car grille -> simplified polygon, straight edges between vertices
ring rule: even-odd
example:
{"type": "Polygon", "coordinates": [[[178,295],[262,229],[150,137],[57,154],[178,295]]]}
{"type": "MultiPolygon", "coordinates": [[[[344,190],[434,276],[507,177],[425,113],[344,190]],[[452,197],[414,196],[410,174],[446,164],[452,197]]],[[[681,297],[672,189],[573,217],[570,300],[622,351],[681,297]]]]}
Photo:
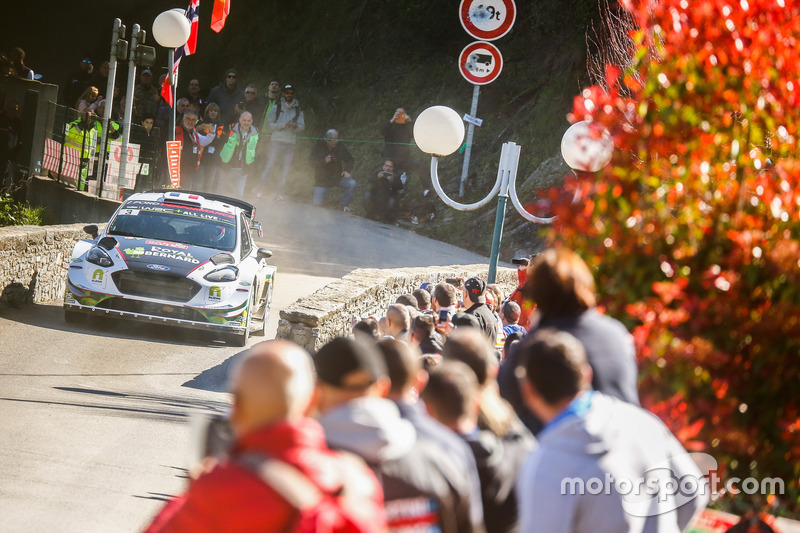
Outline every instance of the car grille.
{"type": "Polygon", "coordinates": [[[119,291],[124,294],[178,302],[186,302],[192,299],[200,289],[199,284],[184,277],[156,272],[124,270],[112,273],[112,278],[119,291]]]}
{"type": "Polygon", "coordinates": [[[97,304],[97,308],[134,313],[198,322],[207,322],[207,319],[199,312],[195,309],[181,306],[173,306],[150,302],[145,302],[134,300],[128,300],[121,298],[113,298],[103,301],[97,304]]]}

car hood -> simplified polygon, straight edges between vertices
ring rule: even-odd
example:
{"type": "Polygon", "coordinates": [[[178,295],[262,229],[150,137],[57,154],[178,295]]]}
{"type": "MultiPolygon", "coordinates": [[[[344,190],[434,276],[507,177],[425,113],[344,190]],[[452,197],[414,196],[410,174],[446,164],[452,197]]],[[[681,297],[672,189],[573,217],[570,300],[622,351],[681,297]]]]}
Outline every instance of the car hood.
{"type": "Polygon", "coordinates": [[[167,241],[135,237],[113,236],[118,242],[118,249],[124,257],[130,270],[160,272],[184,276],[217,254],[225,252],[211,248],[167,241]]]}

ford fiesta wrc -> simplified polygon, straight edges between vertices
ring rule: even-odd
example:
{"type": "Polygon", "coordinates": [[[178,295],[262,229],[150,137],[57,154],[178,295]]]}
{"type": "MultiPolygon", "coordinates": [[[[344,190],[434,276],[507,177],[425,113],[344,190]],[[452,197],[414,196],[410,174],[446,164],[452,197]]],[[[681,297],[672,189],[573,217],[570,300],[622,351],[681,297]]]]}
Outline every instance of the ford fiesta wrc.
{"type": "Polygon", "coordinates": [[[102,231],[94,224],[83,229],[93,238],[81,240],[74,247],[69,265],[64,305],[65,319],[69,322],[81,321],[88,315],[103,315],[138,321],[213,331],[220,334],[236,346],[245,346],[250,334],[263,335],[267,327],[276,269],[267,263],[272,254],[268,249],[255,247],[250,230],[261,231],[260,224],[254,220],[255,207],[243,201],[212,194],[165,190],[132,195],[120,206],[102,231]]]}

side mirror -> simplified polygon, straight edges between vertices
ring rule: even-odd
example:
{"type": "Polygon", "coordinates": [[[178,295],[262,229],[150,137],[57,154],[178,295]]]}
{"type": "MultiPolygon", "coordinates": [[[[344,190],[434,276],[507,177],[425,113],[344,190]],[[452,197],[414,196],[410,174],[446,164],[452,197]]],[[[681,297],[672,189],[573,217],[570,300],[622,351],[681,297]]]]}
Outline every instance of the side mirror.
{"type": "Polygon", "coordinates": [[[267,259],[273,256],[272,251],[266,248],[258,248],[257,252],[257,256],[259,260],[262,259],[267,259]]]}
{"type": "Polygon", "coordinates": [[[259,238],[263,237],[263,231],[261,222],[256,221],[252,221],[250,225],[251,230],[255,230],[259,238]]]}
{"type": "Polygon", "coordinates": [[[89,234],[93,239],[97,238],[99,231],[99,227],[95,224],[90,224],[92,225],[87,225],[83,227],[83,231],[89,234]]]}

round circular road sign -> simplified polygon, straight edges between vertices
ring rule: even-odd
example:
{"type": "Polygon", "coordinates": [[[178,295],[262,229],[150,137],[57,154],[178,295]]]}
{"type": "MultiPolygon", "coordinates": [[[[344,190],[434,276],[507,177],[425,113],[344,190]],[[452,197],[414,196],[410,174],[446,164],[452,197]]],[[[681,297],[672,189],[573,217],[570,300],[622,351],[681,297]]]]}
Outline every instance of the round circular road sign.
{"type": "Polygon", "coordinates": [[[516,8],[514,0],[460,0],[459,15],[462,26],[468,34],[478,40],[489,41],[495,40],[507,34],[513,25],[516,17],[516,8]]]}
{"type": "Polygon", "coordinates": [[[490,43],[481,41],[477,41],[466,46],[462,51],[459,57],[459,68],[462,75],[466,80],[475,85],[485,85],[497,79],[502,69],[503,63],[502,55],[497,47],[490,43]]]}

